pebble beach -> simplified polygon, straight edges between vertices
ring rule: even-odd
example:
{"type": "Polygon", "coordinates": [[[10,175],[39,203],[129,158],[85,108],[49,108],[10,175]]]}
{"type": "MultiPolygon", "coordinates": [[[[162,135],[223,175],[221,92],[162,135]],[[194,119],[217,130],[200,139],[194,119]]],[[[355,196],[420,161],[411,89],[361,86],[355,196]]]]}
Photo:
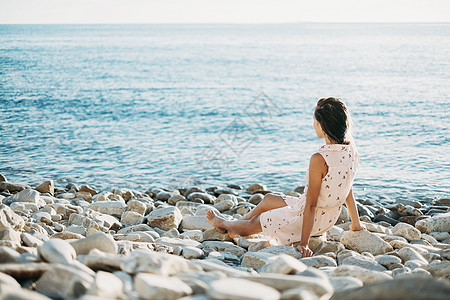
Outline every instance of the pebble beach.
{"type": "Polygon", "coordinates": [[[284,191],[272,190],[263,183],[250,183],[246,186],[226,183],[204,188],[196,186],[171,187],[156,186],[140,191],[129,189],[97,190],[94,186],[70,183],[64,186],[56,186],[52,179],[37,186],[10,182],[0,173],[0,299],[9,299],[264,299],[448,299],[450,292],[450,198],[426,200],[389,200],[357,199],[358,210],[366,231],[349,231],[349,217],[345,207],[335,225],[324,235],[311,238],[309,246],[315,253],[312,257],[302,258],[295,246],[271,245],[263,235],[241,236],[232,239],[226,234],[219,233],[206,221],[205,214],[210,208],[228,219],[238,219],[258,204],[267,193],[282,193],[293,196],[301,196],[303,186],[293,186],[291,190],[284,191]]]}

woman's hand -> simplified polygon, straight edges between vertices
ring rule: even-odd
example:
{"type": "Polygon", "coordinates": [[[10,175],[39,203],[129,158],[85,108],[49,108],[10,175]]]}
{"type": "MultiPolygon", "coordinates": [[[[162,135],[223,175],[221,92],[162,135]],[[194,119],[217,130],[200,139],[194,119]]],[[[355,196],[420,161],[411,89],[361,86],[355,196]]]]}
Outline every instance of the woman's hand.
{"type": "Polygon", "coordinates": [[[366,229],[366,227],[365,226],[361,224],[355,225],[352,223],[349,227],[350,230],[354,231],[358,231],[366,229]]]}
{"type": "Polygon", "coordinates": [[[303,259],[305,257],[309,257],[313,255],[313,252],[309,249],[308,245],[304,246],[305,245],[300,245],[297,247],[299,251],[302,255],[303,259]]]}

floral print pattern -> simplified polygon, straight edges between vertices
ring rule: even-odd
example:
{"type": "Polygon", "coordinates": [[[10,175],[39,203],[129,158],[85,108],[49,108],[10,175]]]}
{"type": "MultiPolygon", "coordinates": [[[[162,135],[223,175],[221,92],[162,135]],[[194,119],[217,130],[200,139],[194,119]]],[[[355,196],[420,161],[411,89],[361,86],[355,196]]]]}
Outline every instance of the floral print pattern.
{"type": "MultiPolygon", "coordinates": [[[[325,160],[328,166],[328,173],[323,179],[318,199],[311,236],[321,235],[334,225],[340,214],[342,206],[344,203],[352,186],[355,177],[359,162],[359,158],[357,150],[352,142],[348,145],[336,144],[322,145],[318,151],[325,160]]],[[[304,192],[301,197],[297,197],[282,195],[282,196],[288,206],[261,213],[260,220],[263,233],[273,245],[291,245],[293,242],[300,241],[308,185],[306,184],[304,192]]],[[[308,172],[307,170],[306,181],[308,183],[308,172]]]]}

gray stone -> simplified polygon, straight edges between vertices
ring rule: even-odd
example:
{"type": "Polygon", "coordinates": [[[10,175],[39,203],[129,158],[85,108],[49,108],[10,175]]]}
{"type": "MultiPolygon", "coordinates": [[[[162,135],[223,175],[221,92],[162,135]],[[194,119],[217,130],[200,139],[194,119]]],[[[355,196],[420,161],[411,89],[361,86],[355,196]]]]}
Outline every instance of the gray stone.
{"type": "Polygon", "coordinates": [[[155,210],[150,213],[147,217],[148,221],[148,225],[159,228],[163,230],[169,230],[173,228],[178,228],[183,217],[181,213],[177,207],[168,207],[155,210]]]}
{"type": "Polygon", "coordinates": [[[36,283],[36,290],[41,293],[52,298],[78,298],[86,293],[94,280],[92,276],[75,268],[59,264],[53,264],[51,268],[42,275],[36,283]]]}
{"type": "Polygon", "coordinates": [[[329,279],[331,284],[332,284],[335,294],[336,293],[348,290],[352,290],[363,286],[363,282],[360,280],[356,278],[343,276],[344,277],[333,277],[329,279]]]}
{"type": "Polygon", "coordinates": [[[202,243],[204,247],[204,250],[208,248],[217,251],[222,251],[229,252],[236,255],[236,256],[241,257],[246,251],[245,249],[234,244],[230,242],[214,241],[205,241],[202,243]]]}
{"type": "Polygon", "coordinates": [[[291,289],[298,288],[305,288],[310,290],[319,297],[323,296],[325,300],[332,294],[333,290],[332,286],[329,281],[323,278],[311,277],[295,275],[287,275],[270,273],[266,273],[259,276],[250,276],[245,279],[266,285],[274,288],[281,292],[291,289]]]}
{"type": "Polygon", "coordinates": [[[76,251],[77,254],[86,254],[93,249],[97,249],[104,252],[108,253],[112,253],[114,254],[118,252],[118,247],[112,236],[108,234],[102,232],[98,232],[90,235],[85,238],[80,239],[72,241],[70,243],[76,251]]]}
{"type": "Polygon", "coordinates": [[[192,289],[186,284],[182,281],[176,277],[168,277],[152,274],[140,273],[135,276],[135,287],[140,299],[167,299],[169,300],[174,299],[178,299],[184,296],[192,293],[192,289]]]}
{"type": "Polygon", "coordinates": [[[331,241],[335,241],[339,242],[343,235],[345,231],[341,228],[336,226],[334,226],[330,228],[326,233],[327,240],[331,241]]]}
{"type": "Polygon", "coordinates": [[[261,252],[265,252],[275,254],[275,255],[284,254],[290,255],[298,259],[302,257],[302,256],[298,250],[291,246],[277,245],[275,246],[270,246],[259,251],[261,252]]]}
{"type": "Polygon", "coordinates": [[[404,263],[409,260],[416,260],[420,261],[424,264],[428,264],[428,262],[422,255],[412,248],[410,247],[406,247],[402,248],[397,252],[400,257],[404,263]]]}
{"type": "Polygon", "coordinates": [[[119,298],[122,294],[122,290],[123,286],[122,280],[113,274],[108,272],[98,271],[96,275],[92,284],[87,292],[87,294],[96,296],[102,298],[108,298],[115,299],[119,298]]]}
{"type": "Polygon", "coordinates": [[[125,212],[127,205],[119,201],[98,201],[92,203],[87,206],[87,209],[90,209],[98,212],[103,214],[107,214],[115,217],[120,218],[123,212],[125,212]]]}
{"type": "Polygon", "coordinates": [[[260,273],[271,273],[286,274],[286,275],[290,274],[294,274],[305,271],[308,267],[304,263],[297,259],[289,255],[283,254],[276,256],[276,259],[272,262],[267,264],[260,269],[260,273]]]}
{"type": "Polygon", "coordinates": [[[225,299],[262,300],[269,300],[273,299],[276,300],[280,298],[280,293],[276,290],[263,284],[258,283],[249,281],[244,279],[234,278],[225,278],[223,279],[216,280],[210,283],[208,291],[208,296],[212,299],[225,299]]]}
{"type": "Polygon", "coordinates": [[[50,239],[44,243],[38,248],[38,252],[39,256],[43,258],[46,261],[52,263],[58,263],[68,265],[72,264],[76,257],[76,253],[74,248],[72,247],[70,243],[64,240],[58,239],[50,239]]]}
{"type": "Polygon", "coordinates": [[[180,234],[180,238],[187,238],[202,243],[204,240],[203,232],[200,230],[187,230],[180,234]]]}
{"type": "Polygon", "coordinates": [[[137,200],[131,200],[127,202],[128,207],[126,211],[130,211],[135,212],[141,215],[145,215],[146,214],[147,206],[144,202],[137,200]]]}
{"type": "Polygon", "coordinates": [[[16,243],[20,243],[21,239],[19,233],[18,233],[14,230],[11,228],[6,228],[0,231],[0,240],[6,240],[11,241],[16,243]]]}
{"type": "Polygon", "coordinates": [[[165,276],[175,275],[179,272],[183,271],[188,270],[189,267],[185,259],[177,256],[148,250],[140,249],[136,249],[129,255],[127,260],[123,261],[121,264],[121,269],[126,272],[131,274],[135,274],[141,272],[149,273],[158,274],[165,276]]]}
{"type": "Polygon", "coordinates": [[[360,255],[358,256],[350,256],[342,260],[341,265],[353,265],[361,267],[366,269],[378,271],[386,271],[386,268],[384,267],[376,261],[367,257],[360,255]]]}
{"type": "Polygon", "coordinates": [[[203,234],[203,239],[209,241],[230,241],[234,240],[227,234],[229,233],[220,233],[215,229],[207,229],[209,230],[205,230],[203,234]]]}
{"type": "Polygon", "coordinates": [[[396,264],[400,264],[402,261],[401,259],[396,256],[392,255],[380,255],[375,257],[376,261],[383,266],[387,268],[391,268],[389,267],[396,264]]]}
{"type": "Polygon", "coordinates": [[[428,265],[420,267],[427,271],[431,273],[434,277],[438,277],[445,276],[449,274],[450,274],[450,261],[436,261],[438,260],[430,262],[428,265]]]}
{"type": "Polygon", "coordinates": [[[199,199],[205,202],[203,203],[209,204],[213,204],[214,202],[214,196],[211,195],[206,193],[200,192],[193,192],[188,195],[187,198],[190,201],[194,201],[198,199],[199,199]]]}
{"type": "Polygon", "coordinates": [[[366,283],[380,281],[393,279],[391,276],[383,272],[378,271],[370,270],[356,266],[350,265],[341,265],[334,269],[329,275],[331,277],[340,277],[345,276],[352,277],[356,278],[360,280],[365,284],[366,283]]]}
{"type": "Polygon", "coordinates": [[[398,279],[376,282],[364,285],[363,287],[349,291],[338,292],[333,295],[332,300],[358,300],[363,299],[367,300],[390,299],[397,299],[420,300],[424,299],[431,300],[447,300],[450,293],[450,284],[446,282],[431,279],[415,278],[398,279]]]}
{"type": "Polygon", "coordinates": [[[277,256],[273,254],[269,253],[261,252],[246,252],[242,257],[242,261],[241,265],[245,267],[249,267],[254,269],[258,269],[261,268],[267,264],[272,262],[276,260],[277,256]]]}
{"type": "Polygon", "coordinates": [[[401,236],[408,240],[408,241],[415,240],[419,240],[421,236],[421,235],[420,231],[413,226],[409,224],[405,223],[397,223],[392,230],[392,234],[401,236]]]}
{"type": "Polygon", "coordinates": [[[214,207],[215,208],[220,212],[223,212],[232,208],[236,205],[235,204],[232,200],[225,200],[215,204],[214,207]]]}
{"type": "Polygon", "coordinates": [[[121,223],[126,226],[141,224],[143,222],[144,218],[144,216],[134,211],[126,211],[122,214],[121,219],[121,223]]]}
{"type": "Polygon", "coordinates": [[[0,231],[5,229],[10,228],[16,231],[18,231],[22,230],[25,224],[24,220],[7,206],[8,205],[1,204],[0,207],[0,231]]]}
{"type": "Polygon", "coordinates": [[[426,233],[428,234],[432,232],[450,232],[450,212],[449,212],[441,214],[437,215],[436,215],[430,218],[420,220],[416,222],[415,227],[421,231],[422,233],[426,233]]]}
{"type": "Polygon", "coordinates": [[[345,249],[344,245],[343,244],[339,242],[329,241],[324,241],[315,249],[314,254],[315,255],[319,255],[324,254],[330,252],[332,252],[336,254],[341,251],[345,249]]]}
{"type": "Polygon", "coordinates": [[[203,257],[204,255],[203,251],[197,247],[187,246],[188,247],[183,247],[182,252],[182,256],[187,259],[198,259],[203,257]]]}
{"type": "Polygon", "coordinates": [[[301,262],[308,266],[316,268],[325,267],[336,267],[337,265],[336,261],[333,259],[327,256],[323,255],[319,255],[317,256],[309,257],[300,259],[301,262]]]}
{"type": "Polygon", "coordinates": [[[358,231],[346,231],[342,237],[341,242],[346,248],[360,252],[368,252],[374,255],[383,254],[388,252],[393,251],[393,247],[376,235],[365,230],[358,231]]]}
{"type": "Polygon", "coordinates": [[[40,199],[39,194],[40,193],[35,190],[29,189],[25,189],[14,195],[9,197],[8,201],[11,203],[16,202],[24,202],[33,203],[37,205],[41,204],[40,203],[40,199]]]}

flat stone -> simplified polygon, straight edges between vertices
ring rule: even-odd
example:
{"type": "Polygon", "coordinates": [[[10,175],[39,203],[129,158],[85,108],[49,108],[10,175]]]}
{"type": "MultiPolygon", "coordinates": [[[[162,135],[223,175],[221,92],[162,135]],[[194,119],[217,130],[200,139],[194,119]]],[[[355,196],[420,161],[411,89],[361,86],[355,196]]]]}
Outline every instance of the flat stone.
{"type": "Polygon", "coordinates": [[[383,254],[388,252],[393,251],[392,246],[376,235],[365,230],[358,231],[346,231],[342,237],[341,242],[346,248],[360,252],[368,252],[374,255],[383,254]]]}
{"type": "Polygon", "coordinates": [[[188,270],[188,266],[187,261],[183,258],[173,255],[152,251],[140,249],[135,249],[128,257],[128,259],[121,263],[121,269],[126,272],[131,274],[135,274],[141,272],[157,274],[165,276],[169,276],[174,275],[182,271],[188,270]]]}
{"type": "Polygon", "coordinates": [[[112,236],[108,234],[101,232],[89,235],[85,238],[72,241],[70,243],[73,247],[78,255],[82,254],[86,254],[93,249],[97,249],[104,252],[116,254],[118,250],[118,247],[112,236]]]}
{"type": "Polygon", "coordinates": [[[245,279],[252,281],[260,283],[271,287],[281,292],[292,289],[297,288],[305,288],[310,290],[319,298],[323,296],[325,300],[333,293],[333,289],[331,283],[327,280],[323,278],[311,277],[307,276],[291,275],[276,274],[270,273],[266,273],[259,276],[250,276],[245,279]]]}
{"type": "Polygon", "coordinates": [[[386,271],[386,268],[384,267],[376,261],[367,257],[361,255],[359,256],[350,256],[342,260],[341,265],[352,265],[361,267],[369,270],[382,271],[386,271]]]}
{"type": "Polygon", "coordinates": [[[12,193],[19,192],[26,189],[30,189],[30,186],[25,184],[13,183],[12,183],[5,181],[1,181],[0,184],[0,192],[7,191],[11,192],[12,193]]]}
{"type": "Polygon", "coordinates": [[[204,239],[203,232],[200,230],[187,230],[180,234],[181,239],[182,238],[188,238],[192,240],[194,240],[201,243],[202,241],[203,243],[204,239]]]}
{"type": "Polygon", "coordinates": [[[0,207],[0,231],[5,229],[10,228],[16,231],[18,231],[22,230],[25,224],[24,220],[18,215],[13,211],[7,205],[1,204],[0,207]]]}
{"type": "Polygon", "coordinates": [[[428,265],[420,267],[427,271],[431,273],[434,277],[448,276],[449,273],[450,275],[450,261],[436,261],[438,260],[430,262],[428,265]]]}
{"type": "Polygon", "coordinates": [[[210,283],[208,291],[208,296],[212,299],[228,299],[259,300],[263,300],[280,299],[280,293],[276,290],[263,284],[258,283],[250,281],[244,279],[234,278],[225,278],[223,279],[216,280],[210,283]]]}
{"type": "Polygon", "coordinates": [[[127,205],[121,202],[117,201],[99,201],[91,203],[87,207],[87,209],[90,209],[98,212],[103,214],[107,214],[115,217],[120,218],[122,214],[126,209],[127,205]]]}
{"type": "Polygon", "coordinates": [[[183,217],[181,213],[177,207],[168,207],[155,210],[150,213],[147,217],[149,226],[156,227],[166,231],[179,226],[183,217]]]}
{"type": "Polygon", "coordinates": [[[399,257],[392,255],[380,255],[375,257],[376,261],[383,266],[387,268],[391,268],[389,267],[396,264],[400,264],[402,261],[399,257]]]}
{"type": "Polygon", "coordinates": [[[153,228],[152,228],[146,224],[137,224],[139,225],[135,225],[129,226],[121,229],[116,233],[121,234],[127,234],[132,232],[141,231],[145,232],[146,231],[154,231],[153,228]]]}
{"type": "Polygon", "coordinates": [[[362,299],[369,300],[386,299],[387,295],[389,299],[404,299],[413,300],[432,299],[436,300],[441,299],[448,299],[448,295],[450,295],[450,284],[443,281],[439,281],[431,279],[415,278],[396,279],[365,284],[363,287],[349,291],[347,290],[341,292],[337,292],[333,295],[332,300],[358,300],[362,299]]]}
{"type": "Polygon", "coordinates": [[[15,250],[9,247],[1,246],[0,247],[0,264],[10,263],[14,263],[19,261],[20,259],[20,254],[15,250]]]}
{"type": "Polygon", "coordinates": [[[335,293],[341,292],[343,291],[352,290],[363,286],[363,282],[360,280],[356,278],[352,277],[348,277],[342,276],[344,277],[333,277],[329,279],[333,287],[335,293]]]}
{"type": "Polygon", "coordinates": [[[122,280],[113,274],[106,272],[102,271],[98,271],[95,276],[92,284],[87,292],[88,295],[93,295],[104,299],[106,298],[115,299],[119,298],[122,294],[122,290],[123,286],[122,280]]]}
{"type": "Polygon", "coordinates": [[[78,298],[87,292],[94,280],[92,276],[75,268],[59,264],[54,264],[42,275],[36,283],[35,289],[39,292],[51,298],[78,298]]]}
{"type": "Polygon", "coordinates": [[[4,263],[0,264],[0,272],[7,274],[13,277],[17,280],[25,280],[36,279],[42,276],[42,274],[46,272],[51,266],[51,264],[45,263],[25,263],[22,262],[18,263],[4,263]]]}
{"type": "Polygon", "coordinates": [[[426,233],[428,234],[432,232],[450,232],[450,212],[440,214],[432,217],[420,220],[416,222],[415,227],[421,231],[422,233],[426,233]]]}
{"type": "Polygon", "coordinates": [[[406,247],[399,249],[398,252],[397,252],[403,262],[403,263],[410,260],[416,260],[420,261],[424,264],[428,264],[428,262],[422,255],[412,248],[410,247],[406,247]]]}
{"type": "Polygon", "coordinates": [[[408,241],[415,240],[419,240],[421,236],[421,232],[413,226],[409,224],[403,223],[397,223],[392,230],[392,234],[401,236],[408,240],[408,241]]]}
{"type": "Polygon", "coordinates": [[[290,255],[298,259],[302,257],[302,256],[299,251],[294,248],[295,247],[289,246],[280,245],[276,245],[274,246],[270,246],[259,251],[261,252],[265,252],[275,254],[275,255],[284,254],[290,255]]]}
{"type": "Polygon", "coordinates": [[[213,204],[214,202],[215,197],[209,194],[201,192],[191,192],[187,197],[188,200],[191,201],[195,201],[197,198],[205,202],[203,203],[209,204],[213,204]]]}
{"type": "Polygon", "coordinates": [[[339,242],[329,241],[324,241],[318,246],[314,252],[314,255],[319,255],[331,252],[335,253],[335,254],[345,249],[344,245],[343,244],[339,242]]]}
{"type": "Polygon", "coordinates": [[[331,277],[340,277],[344,276],[353,277],[361,280],[364,284],[372,282],[388,280],[392,279],[391,276],[383,272],[371,270],[352,265],[341,265],[334,269],[329,275],[331,277]]]}
{"type": "Polygon", "coordinates": [[[239,239],[239,242],[240,246],[241,246],[248,249],[248,251],[256,252],[269,247],[271,246],[270,242],[266,239],[250,239],[249,241],[250,245],[246,245],[247,243],[243,239],[239,239]]]}
{"type": "Polygon", "coordinates": [[[52,263],[58,263],[67,265],[72,264],[76,257],[76,253],[74,248],[72,247],[70,243],[64,240],[58,239],[50,239],[38,247],[38,252],[39,256],[43,258],[46,261],[52,263]]]}
{"type": "Polygon", "coordinates": [[[182,256],[186,259],[198,259],[203,257],[204,255],[203,251],[197,247],[187,246],[188,247],[183,247],[182,252],[182,256]]]}
{"type": "Polygon", "coordinates": [[[326,237],[328,241],[335,241],[339,242],[343,235],[345,231],[341,228],[336,226],[332,226],[326,233],[326,237]]]}
{"type": "Polygon", "coordinates": [[[286,274],[286,275],[290,274],[294,274],[305,271],[308,268],[306,264],[295,258],[289,255],[281,254],[282,255],[277,255],[275,260],[263,266],[259,271],[261,273],[269,273],[286,274]]]}
{"type": "Polygon", "coordinates": [[[336,261],[333,259],[327,256],[323,255],[319,255],[317,256],[302,258],[300,260],[301,262],[308,266],[316,268],[325,267],[336,267],[337,265],[336,261]]]}
{"type": "Polygon", "coordinates": [[[223,251],[225,252],[229,252],[239,257],[241,257],[246,251],[245,249],[234,244],[230,242],[214,241],[205,241],[201,244],[203,244],[204,248],[205,249],[209,248],[210,249],[221,252],[223,251]]]}
{"type": "Polygon", "coordinates": [[[261,252],[247,252],[242,256],[242,260],[241,265],[245,267],[249,267],[254,269],[258,269],[269,263],[270,263],[276,260],[277,256],[273,254],[269,253],[261,252]]]}
{"type": "Polygon", "coordinates": [[[438,241],[442,241],[450,238],[450,232],[430,232],[429,235],[434,238],[438,241]]]}
{"type": "Polygon", "coordinates": [[[182,281],[176,277],[168,277],[152,274],[140,273],[135,276],[135,287],[140,299],[167,299],[169,300],[174,299],[178,299],[186,295],[192,294],[192,289],[186,284],[182,281]]]}
{"type": "Polygon", "coordinates": [[[28,233],[24,232],[21,235],[21,239],[26,246],[33,247],[38,247],[42,245],[45,242],[28,233]]]}
{"type": "Polygon", "coordinates": [[[226,233],[220,233],[215,229],[208,229],[210,230],[205,230],[203,234],[203,239],[206,241],[232,241],[233,239],[226,233]]]}

